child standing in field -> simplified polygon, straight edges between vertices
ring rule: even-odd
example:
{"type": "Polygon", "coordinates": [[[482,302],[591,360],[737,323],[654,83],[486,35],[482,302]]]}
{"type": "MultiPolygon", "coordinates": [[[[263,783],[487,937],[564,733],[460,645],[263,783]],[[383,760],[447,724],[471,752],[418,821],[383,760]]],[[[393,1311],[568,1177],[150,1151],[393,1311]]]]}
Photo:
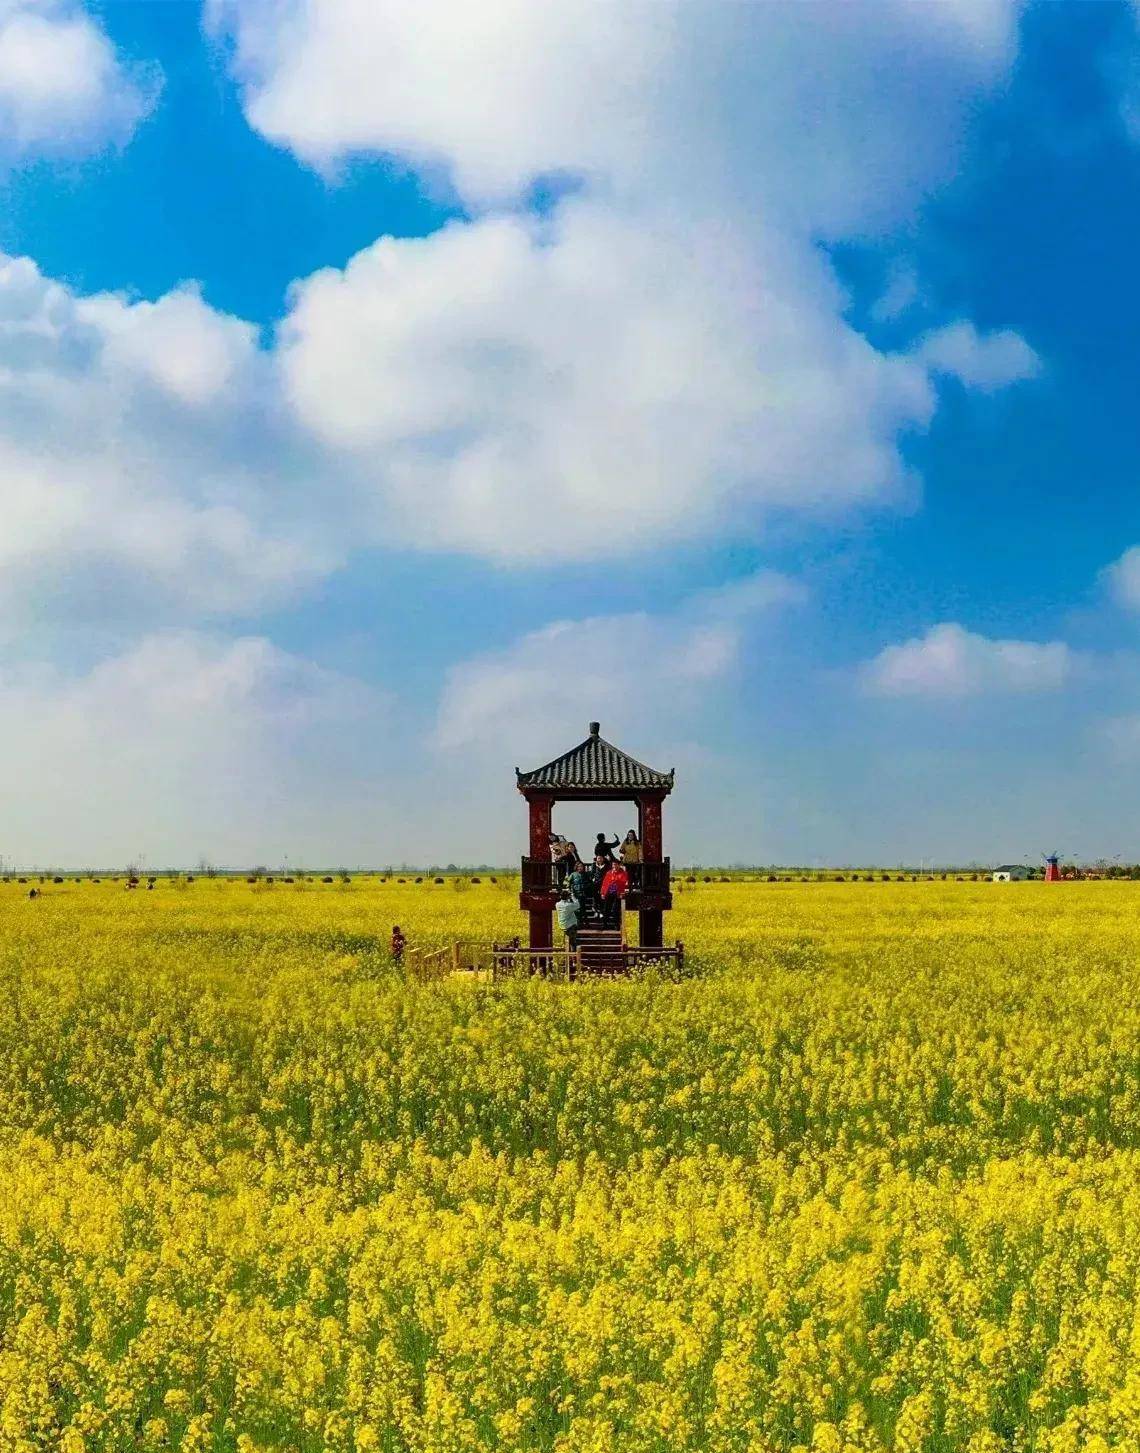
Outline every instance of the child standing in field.
{"type": "Polygon", "coordinates": [[[401,965],[406,945],[406,938],[399,925],[395,925],[392,930],[390,946],[391,956],[394,964],[401,965]]]}

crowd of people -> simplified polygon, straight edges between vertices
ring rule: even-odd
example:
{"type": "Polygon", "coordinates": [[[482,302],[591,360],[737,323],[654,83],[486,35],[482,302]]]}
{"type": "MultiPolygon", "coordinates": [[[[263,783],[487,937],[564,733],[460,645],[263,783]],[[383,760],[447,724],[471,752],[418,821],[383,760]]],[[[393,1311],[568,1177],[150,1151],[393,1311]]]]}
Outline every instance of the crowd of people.
{"type": "Polygon", "coordinates": [[[587,921],[600,919],[605,927],[616,927],[620,924],[621,906],[630,886],[629,865],[641,862],[641,844],[636,832],[631,828],[623,840],[616,836],[608,840],[605,833],[598,833],[589,862],[582,857],[575,843],[558,834],[550,833],[550,850],[556,873],[559,893],[556,915],[571,949],[576,949],[579,929],[587,921]]]}

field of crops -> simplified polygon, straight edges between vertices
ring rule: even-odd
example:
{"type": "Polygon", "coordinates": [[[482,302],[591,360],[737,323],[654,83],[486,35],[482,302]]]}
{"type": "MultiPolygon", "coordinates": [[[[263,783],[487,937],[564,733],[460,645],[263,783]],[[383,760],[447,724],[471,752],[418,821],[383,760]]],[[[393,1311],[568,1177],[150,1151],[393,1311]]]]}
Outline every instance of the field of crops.
{"type": "Polygon", "coordinates": [[[36,902],[16,883],[0,886],[0,1450],[468,1450],[879,1450],[1072,1453],[1140,1445],[1140,887],[1128,884],[742,883],[685,886],[670,925],[690,945],[692,979],[591,984],[404,982],[387,961],[387,934],[396,920],[421,944],[519,931],[511,884],[198,882],[126,893],[121,882],[50,884],[36,902]]]}

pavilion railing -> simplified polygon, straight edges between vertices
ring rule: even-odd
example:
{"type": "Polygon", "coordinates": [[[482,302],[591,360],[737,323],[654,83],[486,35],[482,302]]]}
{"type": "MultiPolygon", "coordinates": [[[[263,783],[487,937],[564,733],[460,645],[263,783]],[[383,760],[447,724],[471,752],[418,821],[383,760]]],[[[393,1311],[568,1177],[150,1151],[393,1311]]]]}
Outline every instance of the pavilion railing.
{"type": "Polygon", "coordinates": [[[546,894],[556,892],[557,878],[554,862],[548,857],[538,858],[523,856],[522,861],[522,876],[521,885],[523,893],[546,894]]]}
{"type": "MultiPolygon", "coordinates": [[[[671,860],[667,857],[661,861],[626,864],[630,882],[630,891],[634,893],[666,894],[670,891],[671,860]]],[[[523,893],[547,894],[556,892],[558,880],[554,863],[548,858],[522,857],[522,886],[523,893]]]]}
{"type": "Polygon", "coordinates": [[[491,971],[493,979],[537,977],[571,980],[593,977],[621,977],[655,965],[680,975],[684,972],[685,950],[681,940],[672,946],[646,947],[624,945],[603,953],[604,966],[591,965],[581,946],[576,952],[566,947],[535,949],[522,947],[517,939],[507,943],[494,943],[491,949],[491,971]]]}
{"type": "Polygon", "coordinates": [[[627,870],[630,875],[630,891],[654,894],[667,894],[670,889],[671,867],[670,859],[666,857],[661,862],[646,862],[628,865],[627,870]]]}

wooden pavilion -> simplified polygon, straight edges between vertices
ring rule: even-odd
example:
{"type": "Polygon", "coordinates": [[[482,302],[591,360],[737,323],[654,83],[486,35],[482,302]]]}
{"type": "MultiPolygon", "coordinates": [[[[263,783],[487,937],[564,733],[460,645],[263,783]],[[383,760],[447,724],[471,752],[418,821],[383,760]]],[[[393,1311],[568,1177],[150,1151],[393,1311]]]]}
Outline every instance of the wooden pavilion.
{"type": "Polygon", "coordinates": [[[632,956],[643,959],[660,950],[662,956],[678,952],[663,949],[663,914],[672,907],[669,858],[663,854],[662,805],[674,786],[674,771],[660,772],[635,759],[601,737],[599,722],[590,722],[588,738],[562,755],[530,772],[516,771],[517,789],[527,801],[529,813],[529,852],[522,860],[520,905],[529,915],[530,954],[551,950],[553,943],[553,911],[558,898],[557,875],[550,849],[553,808],[557,802],[631,802],[637,806],[641,861],[629,866],[630,888],[624,907],[639,914],[639,949],[627,950],[622,934],[621,954],[627,968],[632,956]]]}

